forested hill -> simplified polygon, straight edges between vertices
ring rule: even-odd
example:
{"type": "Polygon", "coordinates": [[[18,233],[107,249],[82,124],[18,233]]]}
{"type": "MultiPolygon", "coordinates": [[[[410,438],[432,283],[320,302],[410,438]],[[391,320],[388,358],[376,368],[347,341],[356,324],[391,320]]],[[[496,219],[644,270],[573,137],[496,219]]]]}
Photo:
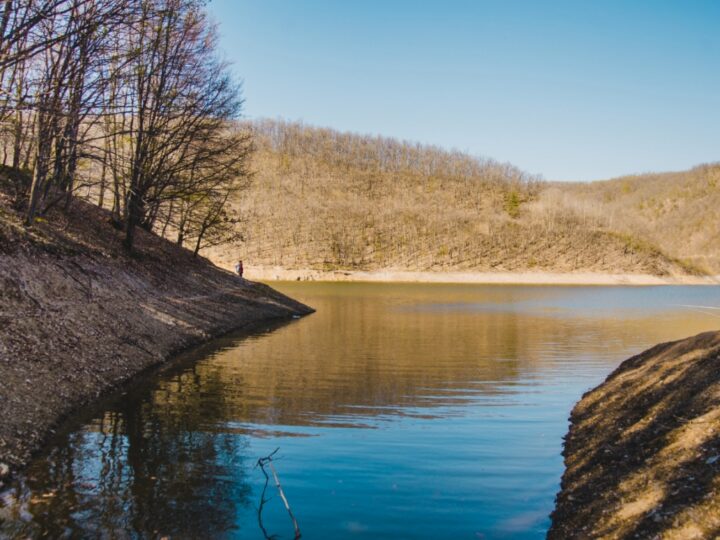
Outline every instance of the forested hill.
{"type": "Polygon", "coordinates": [[[549,208],[572,209],[584,213],[593,226],[632,235],[637,238],[658,246],[665,252],[714,274],[720,273],[720,163],[699,166],[687,171],[629,176],[606,181],[548,186],[543,192],[541,198],[549,208]]]}
{"type": "Polygon", "coordinates": [[[231,246],[220,247],[207,252],[215,261],[228,267],[238,255],[254,266],[281,266],[285,268],[325,270],[513,271],[540,270],[559,272],[588,271],[615,273],[680,274],[694,271],[646,239],[635,235],[634,229],[612,228],[582,208],[593,196],[572,185],[566,191],[507,164],[388,138],[357,135],[281,121],[265,120],[250,123],[256,146],[252,164],[253,182],[235,202],[242,220],[243,241],[231,246]]]}

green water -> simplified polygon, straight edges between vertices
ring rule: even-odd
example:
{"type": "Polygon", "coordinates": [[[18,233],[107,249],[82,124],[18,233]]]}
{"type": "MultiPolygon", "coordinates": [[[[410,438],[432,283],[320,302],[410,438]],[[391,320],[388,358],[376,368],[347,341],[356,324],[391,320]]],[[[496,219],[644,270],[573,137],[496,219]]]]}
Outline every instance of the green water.
{"type": "MultiPolygon", "coordinates": [[[[316,308],[318,313],[289,323],[265,327],[252,335],[228,336],[179,359],[172,368],[144,378],[71,419],[48,448],[0,498],[0,536],[66,538],[263,538],[257,510],[264,479],[255,461],[279,447],[274,464],[304,538],[520,539],[544,537],[563,468],[560,450],[572,404],[587,390],[600,382],[623,359],[651,345],[720,327],[720,311],[697,306],[720,306],[720,287],[661,287],[643,288],[279,283],[277,288],[316,308]]],[[[292,539],[292,523],[272,483],[262,517],[268,534],[292,539]]]]}

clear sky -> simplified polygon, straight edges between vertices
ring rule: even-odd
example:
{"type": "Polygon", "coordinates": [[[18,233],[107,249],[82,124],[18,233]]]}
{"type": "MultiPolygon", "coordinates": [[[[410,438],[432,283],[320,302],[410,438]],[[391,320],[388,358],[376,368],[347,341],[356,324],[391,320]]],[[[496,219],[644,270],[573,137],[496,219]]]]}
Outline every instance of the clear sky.
{"type": "Polygon", "coordinates": [[[278,117],[346,131],[377,134],[438,145],[504,161],[551,180],[590,180],[632,173],[685,169],[703,162],[720,161],[720,0],[677,0],[473,0],[212,0],[209,10],[220,26],[222,50],[243,82],[247,118],[278,117]]]}

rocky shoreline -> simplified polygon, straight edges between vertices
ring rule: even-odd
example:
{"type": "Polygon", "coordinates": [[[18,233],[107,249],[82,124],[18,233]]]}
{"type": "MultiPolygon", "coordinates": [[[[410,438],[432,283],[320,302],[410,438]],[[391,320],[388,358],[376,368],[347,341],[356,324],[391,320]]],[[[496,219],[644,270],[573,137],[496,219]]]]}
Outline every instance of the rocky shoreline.
{"type": "Polygon", "coordinates": [[[128,256],[120,246],[121,233],[111,226],[104,211],[78,201],[69,216],[59,215],[30,229],[24,229],[8,210],[0,205],[0,402],[3,406],[0,428],[0,476],[7,478],[29,460],[48,438],[59,421],[81,406],[143,371],[169,359],[181,351],[225,333],[267,320],[297,317],[313,311],[265,285],[243,280],[157,236],[141,231],[137,252],[128,256]]]}
{"type": "Polygon", "coordinates": [[[602,538],[607,539],[652,538],[672,539],[715,538],[720,534],[720,332],[707,332],[687,339],[658,345],[623,362],[601,385],[584,395],[572,412],[564,450],[566,468],[548,536],[549,540],[602,538]]]}

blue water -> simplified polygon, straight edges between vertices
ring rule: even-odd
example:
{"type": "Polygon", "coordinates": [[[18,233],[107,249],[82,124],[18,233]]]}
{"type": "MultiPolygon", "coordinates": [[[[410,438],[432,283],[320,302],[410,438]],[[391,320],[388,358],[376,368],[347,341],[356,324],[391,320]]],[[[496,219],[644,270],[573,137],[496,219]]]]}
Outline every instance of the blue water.
{"type": "MultiPolygon", "coordinates": [[[[255,461],[279,448],[273,463],[304,538],[521,539],[544,538],[563,468],[561,449],[570,410],[584,392],[602,381],[624,358],[660,342],[720,327],[720,287],[567,287],[278,283],[278,288],[318,309],[316,314],[287,324],[269,325],[250,335],[228,336],[181,358],[170,369],[144,378],[74,417],[12,487],[0,496],[0,534],[10,537],[225,538],[263,538],[257,511],[264,479],[255,461]]],[[[272,482],[261,518],[269,535],[292,539],[293,525],[272,482]]]]}

